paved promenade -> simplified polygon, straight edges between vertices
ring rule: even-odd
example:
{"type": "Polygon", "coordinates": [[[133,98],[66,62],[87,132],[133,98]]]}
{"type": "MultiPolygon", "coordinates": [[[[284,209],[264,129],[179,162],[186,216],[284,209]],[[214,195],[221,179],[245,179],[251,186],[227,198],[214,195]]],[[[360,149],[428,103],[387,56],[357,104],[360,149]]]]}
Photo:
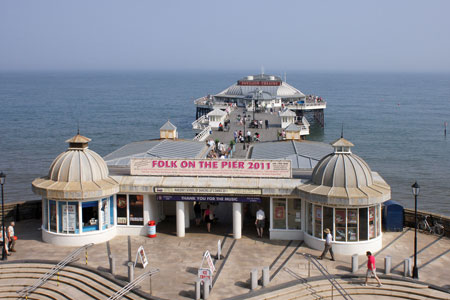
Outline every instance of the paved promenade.
{"type": "MultiPolygon", "coordinates": [[[[152,281],[152,295],[166,299],[194,299],[194,284],[204,251],[209,250],[213,256],[216,255],[218,239],[222,242],[222,253],[226,258],[216,262],[216,271],[213,288],[209,299],[224,299],[249,293],[249,273],[254,267],[260,270],[265,266],[270,266],[271,283],[269,287],[308,277],[308,263],[300,253],[308,253],[319,256],[319,251],[313,250],[298,241],[270,241],[266,232],[265,238],[258,239],[253,226],[244,224],[243,238],[235,241],[228,233],[232,230],[229,224],[212,226],[212,233],[207,233],[204,226],[197,227],[193,224],[186,232],[186,238],[177,238],[175,234],[175,222],[170,220],[158,226],[158,237],[153,239],[142,236],[119,236],[107,243],[98,244],[88,250],[88,265],[101,271],[109,272],[108,256],[109,252],[117,257],[117,271],[116,278],[123,280],[127,275],[126,261],[134,260],[138,246],[143,245],[149,259],[150,267],[160,268],[160,272],[152,281]]],[[[419,254],[418,258],[420,280],[445,288],[450,289],[450,277],[447,272],[450,261],[450,239],[428,235],[419,234],[418,243],[419,254]]],[[[17,252],[8,257],[8,261],[32,259],[51,260],[60,260],[76,248],[54,246],[42,242],[39,221],[35,220],[17,222],[16,233],[19,238],[16,246],[17,252]]],[[[381,274],[384,270],[384,258],[388,255],[392,256],[393,276],[401,276],[403,271],[402,260],[413,255],[414,230],[407,230],[403,232],[383,234],[383,249],[376,254],[377,269],[381,274]]],[[[350,256],[336,255],[336,261],[325,260],[321,261],[330,274],[350,274],[350,256]]],[[[359,263],[361,267],[358,272],[359,276],[365,274],[365,257],[359,257],[359,263]]],[[[150,292],[150,284],[147,279],[140,288],[145,292],[150,292]]],[[[312,268],[310,276],[319,276],[320,272],[312,268]]],[[[138,267],[135,271],[137,276],[144,271],[138,267]]],[[[84,263],[84,256],[78,263],[84,263]]],[[[363,281],[356,279],[358,285],[363,281]]]]}

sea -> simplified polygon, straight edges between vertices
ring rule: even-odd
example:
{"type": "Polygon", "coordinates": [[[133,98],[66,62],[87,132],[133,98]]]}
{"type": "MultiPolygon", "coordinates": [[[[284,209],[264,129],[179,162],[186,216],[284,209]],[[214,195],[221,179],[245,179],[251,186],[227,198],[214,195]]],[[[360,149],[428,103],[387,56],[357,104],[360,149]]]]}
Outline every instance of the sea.
{"type": "MultiPolygon", "coordinates": [[[[249,71],[110,71],[0,72],[0,170],[7,174],[4,189],[6,203],[40,199],[31,191],[31,183],[35,178],[47,175],[49,167],[56,156],[67,149],[66,141],[78,132],[92,139],[88,147],[103,156],[130,142],[158,138],[160,127],[168,120],[178,127],[179,138],[192,139],[194,135],[190,125],[195,119],[194,100],[205,95],[218,93],[247,75],[259,72],[249,71]]],[[[450,74],[418,73],[287,72],[286,81],[304,93],[321,96],[327,103],[325,114],[325,128],[314,124],[307,139],[329,143],[340,137],[342,128],[344,137],[354,144],[353,152],[361,157],[388,182],[392,190],[392,199],[409,208],[415,207],[411,186],[416,180],[419,184],[418,209],[450,216],[450,127],[448,134],[444,134],[445,122],[450,122],[450,74]]]]}

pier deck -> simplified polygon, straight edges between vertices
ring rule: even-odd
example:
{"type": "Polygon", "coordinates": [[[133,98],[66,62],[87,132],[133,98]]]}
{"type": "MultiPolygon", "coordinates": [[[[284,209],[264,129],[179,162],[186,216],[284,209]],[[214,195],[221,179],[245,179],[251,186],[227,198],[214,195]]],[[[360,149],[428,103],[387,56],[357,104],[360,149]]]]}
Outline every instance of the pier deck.
{"type": "MultiPolygon", "coordinates": [[[[217,138],[221,143],[229,144],[231,140],[234,140],[234,131],[242,131],[246,134],[249,130],[253,136],[257,131],[260,135],[260,142],[277,141],[277,137],[278,133],[281,129],[281,119],[278,115],[278,111],[272,113],[259,112],[255,112],[255,120],[263,120],[262,128],[249,128],[250,122],[247,121],[245,125],[245,131],[243,124],[237,120],[238,115],[243,116],[244,114],[244,109],[238,107],[230,113],[229,117],[230,121],[228,130],[222,131],[213,130],[212,134],[206,139],[215,141],[217,138]],[[265,120],[269,120],[269,128],[265,129],[265,120]]],[[[238,143],[236,144],[235,151],[233,154],[233,158],[246,158],[249,143],[245,142],[245,150],[243,149],[244,143],[238,143]]],[[[249,120],[253,120],[253,112],[247,111],[246,116],[250,116],[249,120]]],[[[260,143],[258,142],[251,142],[250,146],[255,143],[260,143]]]]}

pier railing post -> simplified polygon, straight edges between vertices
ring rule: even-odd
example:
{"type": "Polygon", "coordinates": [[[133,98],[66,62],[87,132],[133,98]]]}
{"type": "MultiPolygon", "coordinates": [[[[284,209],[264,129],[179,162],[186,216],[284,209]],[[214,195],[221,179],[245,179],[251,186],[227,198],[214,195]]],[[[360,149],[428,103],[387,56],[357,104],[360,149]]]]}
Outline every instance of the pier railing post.
{"type": "Polygon", "coordinates": [[[391,273],[391,256],[386,256],[385,259],[385,274],[387,275],[391,273]]]}
{"type": "Polygon", "coordinates": [[[352,254],[352,273],[355,274],[358,270],[358,254],[354,254],[353,256],[352,254]]]}

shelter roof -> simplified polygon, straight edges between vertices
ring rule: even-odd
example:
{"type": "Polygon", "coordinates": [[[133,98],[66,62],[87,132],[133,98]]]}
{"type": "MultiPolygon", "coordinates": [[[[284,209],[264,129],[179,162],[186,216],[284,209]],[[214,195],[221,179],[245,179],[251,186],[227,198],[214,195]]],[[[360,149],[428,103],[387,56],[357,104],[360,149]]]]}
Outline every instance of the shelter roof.
{"type": "Polygon", "coordinates": [[[168,120],[160,129],[161,130],[175,130],[178,128],[175,126],[168,120]]]}
{"type": "Polygon", "coordinates": [[[301,130],[301,128],[295,124],[294,123],[290,123],[292,124],[288,124],[290,125],[286,127],[288,128],[285,128],[285,131],[288,132],[300,132],[301,130]]]}
{"type": "Polygon", "coordinates": [[[130,166],[130,158],[203,158],[206,156],[208,148],[204,142],[200,142],[189,140],[182,140],[160,139],[158,140],[150,140],[130,143],[107,155],[104,158],[108,166],[130,166]]]}
{"type": "Polygon", "coordinates": [[[226,112],[220,109],[217,108],[213,110],[206,115],[210,116],[223,116],[227,114],[226,112]]]}
{"type": "Polygon", "coordinates": [[[295,118],[296,114],[296,113],[289,109],[288,109],[284,110],[284,111],[280,113],[280,116],[294,116],[295,118]]]}

